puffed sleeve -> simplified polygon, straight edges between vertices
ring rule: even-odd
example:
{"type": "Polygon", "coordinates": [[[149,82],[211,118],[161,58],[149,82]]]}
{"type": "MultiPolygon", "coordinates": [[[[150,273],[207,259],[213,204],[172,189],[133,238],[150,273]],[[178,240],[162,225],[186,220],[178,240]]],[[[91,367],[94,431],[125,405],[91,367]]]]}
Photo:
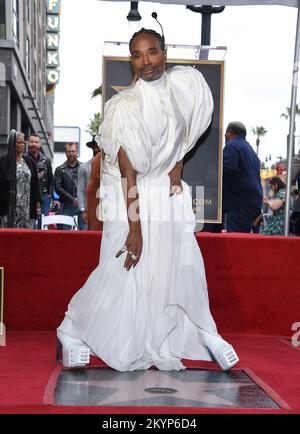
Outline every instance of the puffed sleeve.
{"type": "Polygon", "coordinates": [[[207,129],[211,121],[213,110],[213,100],[211,91],[206,81],[201,73],[196,68],[183,66],[176,66],[171,73],[171,78],[176,92],[180,101],[180,108],[186,121],[187,129],[185,141],[182,145],[178,160],[179,161],[194,147],[197,141],[207,129]]]}
{"type": "Polygon", "coordinates": [[[96,139],[105,154],[105,160],[114,165],[117,164],[117,157],[120,146],[125,150],[126,154],[135,170],[143,176],[149,171],[151,163],[151,143],[146,125],[142,118],[137,96],[133,94],[129,94],[124,91],[114,96],[105,104],[104,119],[100,126],[98,135],[96,139]]]}

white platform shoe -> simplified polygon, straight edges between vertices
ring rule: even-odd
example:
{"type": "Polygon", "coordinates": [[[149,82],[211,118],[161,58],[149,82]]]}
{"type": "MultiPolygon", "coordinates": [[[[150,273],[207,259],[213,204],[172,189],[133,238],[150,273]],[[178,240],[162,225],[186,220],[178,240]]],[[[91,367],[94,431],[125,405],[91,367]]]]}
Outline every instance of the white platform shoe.
{"type": "Polygon", "coordinates": [[[217,363],[218,363],[222,370],[229,370],[239,362],[239,359],[233,347],[219,336],[216,336],[202,330],[200,336],[203,343],[207,348],[210,353],[217,363]]]}
{"type": "Polygon", "coordinates": [[[90,363],[90,356],[91,352],[89,347],[84,344],[80,339],[76,339],[69,336],[63,333],[59,330],[57,330],[57,361],[61,361],[65,367],[82,367],[90,363]]]}
{"type": "Polygon", "coordinates": [[[215,359],[220,366],[223,370],[229,370],[239,362],[239,359],[235,351],[231,345],[227,343],[226,349],[225,347],[222,351],[221,349],[214,354],[213,352],[213,355],[215,359]]]}

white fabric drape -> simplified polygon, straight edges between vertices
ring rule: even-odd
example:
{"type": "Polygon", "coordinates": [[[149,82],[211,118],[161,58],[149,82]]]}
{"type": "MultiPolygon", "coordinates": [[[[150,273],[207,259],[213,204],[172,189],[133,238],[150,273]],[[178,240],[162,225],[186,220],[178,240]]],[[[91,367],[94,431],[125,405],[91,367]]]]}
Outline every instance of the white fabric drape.
{"type": "Polygon", "coordinates": [[[180,358],[211,360],[211,356],[202,340],[202,333],[207,333],[221,340],[210,312],[203,259],[193,232],[195,221],[188,184],[183,183],[183,193],[169,197],[170,182],[168,174],[182,156],[194,145],[197,138],[205,131],[211,119],[213,106],[211,93],[202,75],[195,68],[178,66],[166,73],[158,80],[148,83],[140,80],[131,88],[121,92],[106,104],[105,117],[100,133],[100,143],[106,154],[101,190],[104,227],[99,264],[82,288],[75,295],[70,303],[64,320],[59,328],[63,333],[82,340],[103,360],[111,367],[121,371],[146,369],[153,365],[162,370],[179,370],[184,368],[180,358]],[[125,254],[118,258],[114,257],[125,242],[128,232],[127,214],[118,166],[117,155],[119,146],[123,146],[132,164],[139,173],[137,177],[140,216],[143,239],[143,250],[137,266],[129,271],[124,268],[125,254]]]}

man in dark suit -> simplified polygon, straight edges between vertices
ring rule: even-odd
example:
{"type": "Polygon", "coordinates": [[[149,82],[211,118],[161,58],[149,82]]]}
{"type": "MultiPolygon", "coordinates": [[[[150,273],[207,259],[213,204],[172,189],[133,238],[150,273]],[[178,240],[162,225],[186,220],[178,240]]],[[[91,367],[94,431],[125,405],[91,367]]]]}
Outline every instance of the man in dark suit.
{"type": "Polygon", "coordinates": [[[251,232],[253,229],[253,223],[261,213],[263,198],[263,194],[260,176],[260,160],[251,146],[246,140],[246,127],[239,121],[229,123],[225,134],[226,144],[223,151],[223,228],[229,232],[251,232]]]}

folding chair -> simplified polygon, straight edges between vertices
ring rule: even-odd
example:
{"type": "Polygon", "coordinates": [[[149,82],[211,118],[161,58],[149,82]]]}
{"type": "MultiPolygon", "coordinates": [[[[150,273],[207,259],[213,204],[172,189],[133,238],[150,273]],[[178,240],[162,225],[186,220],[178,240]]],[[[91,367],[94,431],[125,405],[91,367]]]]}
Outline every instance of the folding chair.
{"type": "Polygon", "coordinates": [[[41,220],[41,229],[44,230],[48,230],[48,225],[59,224],[67,225],[71,226],[71,230],[78,230],[78,216],[69,216],[57,214],[56,215],[52,215],[46,216],[42,215],[41,220]]]}

